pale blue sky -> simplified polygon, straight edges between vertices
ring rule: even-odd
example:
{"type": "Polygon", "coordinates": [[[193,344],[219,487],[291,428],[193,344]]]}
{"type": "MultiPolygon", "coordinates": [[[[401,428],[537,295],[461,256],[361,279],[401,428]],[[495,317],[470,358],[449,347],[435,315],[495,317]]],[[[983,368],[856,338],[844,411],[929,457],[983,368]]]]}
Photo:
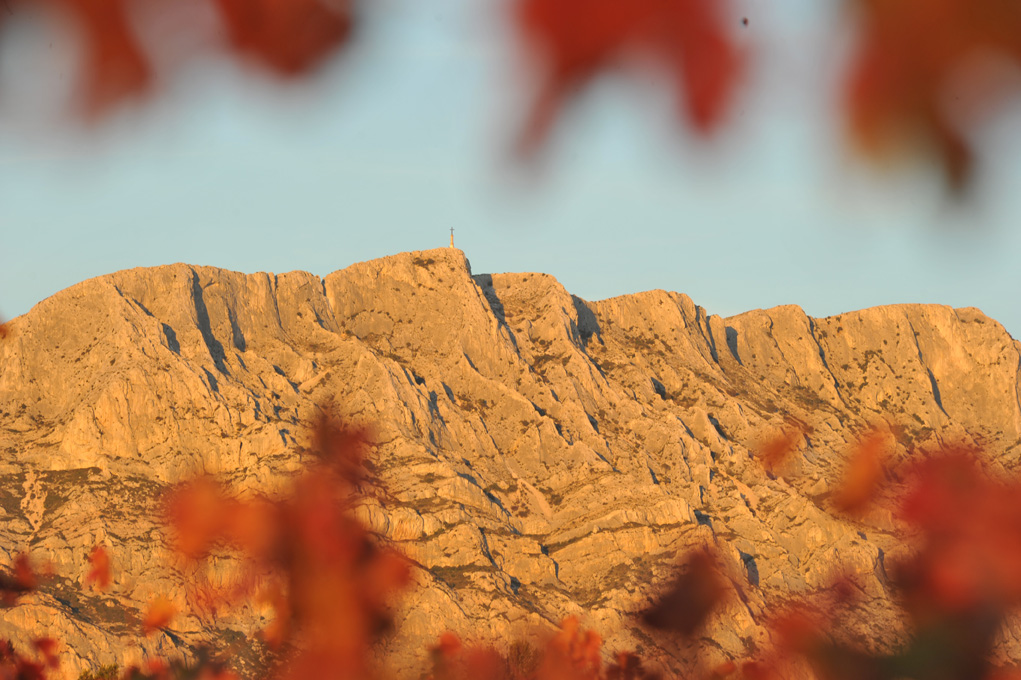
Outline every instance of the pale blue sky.
{"type": "Polygon", "coordinates": [[[61,96],[38,85],[54,73],[64,83],[69,61],[58,54],[40,60],[34,25],[4,33],[0,62],[0,314],[10,317],[78,280],[124,268],[182,261],[250,272],[302,269],[322,275],[355,262],[401,251],[445,246],[451,225],[475,272],[542,271],[555,275],[571,292],[590,300],[659,287],[684,292],[712,313],[725,314],[795,302],[816,317],[883,303],[928,302],[979,307],[1019,336],[1021,309],[1014,300],[1021,278],[1015,262],[1021,243],[1021,133],[1016,109],[977,140],[988,157],[971,205],[957,206],[947,199],[932,167],[881,173],[854,162],[844,148],[836,115],[843,36],[836,17],[819,0],[744,0],[739,10],[751,23],[741,34],[757,55],[732,116],[717,138],[704,143],[674,124],[670,99],[652,83],[614,79],[600,84],[567,113],[537,175],[508,162],[513,129],[522,104],[520,77],[501,26],[499,0],[373,0],[360,42],[316,78],[284,89],[229,62],[198,61],[152,103],[118,116],[96,132],[70,129],[39,112],[61,96]]]}

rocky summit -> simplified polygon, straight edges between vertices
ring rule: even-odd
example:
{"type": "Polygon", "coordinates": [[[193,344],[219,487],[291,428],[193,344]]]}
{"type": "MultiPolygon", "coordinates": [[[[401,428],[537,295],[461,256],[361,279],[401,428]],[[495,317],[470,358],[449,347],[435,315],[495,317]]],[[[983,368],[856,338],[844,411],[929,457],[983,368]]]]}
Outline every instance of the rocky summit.
{"type": "MultiPolygon", "coordinates": [[[[322,278],[305,272],[245,274],[182,264],[117,272],[72,286],[10,322],[0,353],[0,562],[9,566],[22,551],[53,572],[38,589],[0,612],[0,636],[21,647],[42,634],[62,640],[62,672],[74,679],[83,670],[160,655],[190,654],[203,643],[233,649],[242,674],[259,652],[254,636],[270,616],[257,602],[216,612],[181,586],[189,570],[173,559],[154,510],[167,487],[201,473],[218,475],[240,494],[275,494],[301,469],[318,409],[327,403],[348,422],[372,425],[374,449],[368,464],[382,493],[368,494],[357,511],[370,527],[414,562],[416,585],[401,602],[378,655],[397,677],[419,677],[430,645],[446,630],[496,646],[549,629],[571,614],[603,636],[605,653],[635,649],[657,667],[671,671],[747,658],[769,643],[768,614],[775,603],[829,584],[840,571],[856,575],[864,601],[844,630],[863,645],[884,649],[905,633],[889,594],[885,562],[904,549],[889,513],[850,518],[834,511],[831,500],[851,450],[863,432],[880,425],[896,457],[949,441],[981,446],[999,470],[1012,471],[1021,457],[1020,344],[978,310],[928,305],[886,306],[815,320],[793,305],[724,318],[709,314],[685,295],[658,290],[587,303],[544,274],[473,274],[463,252],[452,248],[400,254],[351,266],[322,278]],[[674,641],[651,634],[636,621],[687,551],[708,544],[718,552],[735,593],[692,640],[674,641]],[[182,613],[160,633],[143,637],[140,624],[147,602],[168,594],[182,613]],[[795,433],[794,454],[779,470],[767,471],[755,456],[780,431],[795,433]],[[114,581],[103,593],[85,584],[89,551],[106,545],[114,581]]],[[[1006,659],[1021,658],[1021,626],[1004,629],[997,652],[1006,659]]],[[[207,564],[212,580],[230,580],[231,557],[223,554],[207,564]]]]}

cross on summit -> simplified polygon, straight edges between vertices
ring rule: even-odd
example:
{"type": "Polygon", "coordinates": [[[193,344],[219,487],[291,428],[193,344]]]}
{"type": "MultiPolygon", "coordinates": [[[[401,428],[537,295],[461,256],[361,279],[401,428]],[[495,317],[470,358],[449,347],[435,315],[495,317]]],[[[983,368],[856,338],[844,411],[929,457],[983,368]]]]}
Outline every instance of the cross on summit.
{"type": "Polygon", "coordinates": [[[449,246],[450,248],[454,248],[454,229],[452,226],[450,229],[450,242],[449,246]]]}

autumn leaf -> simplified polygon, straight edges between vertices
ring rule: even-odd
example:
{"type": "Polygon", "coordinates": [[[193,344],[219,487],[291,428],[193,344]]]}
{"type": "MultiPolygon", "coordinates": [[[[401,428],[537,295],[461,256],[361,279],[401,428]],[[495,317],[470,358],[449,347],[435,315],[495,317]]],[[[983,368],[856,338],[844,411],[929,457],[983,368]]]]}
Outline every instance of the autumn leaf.
{"type": "Polygon", "coordinates": [[[366,471],[363,464],[370,435],[369,429],[361,428],[351,428],[340,422],[333,416],[330,408],[326,408],[321,411],[313,431],[314,452],[319,456],[320,461],[339,475],[339,480],[352,488],[364,480],[366,471]]]}
{"type": "Polygon", "coordinates": [[[274,559],[274,552],[280,548],[282,534],[287,530],[279,524],[282,520],[278,506],[264,499],[255,498],[244,502],[223,502],[224,517],[223,515],[222,535],[231,545],[257,561],[268,562],[274,559]]]}
{"type": "MultiPolygon", "coordinates": [[[[167,29],[150,21],[148,25],[128,0],[39,0],[77,31],[83,50],[80,89],[80,111],[88,120],[100,117],[127,100],[152,93],[158,77],[141,36],[151,37],[167,29]]],[[[207,0],[221,16],[230,48],[236,53],[253,58],[285,77],[306,74],[345,43],[353,28],[353,0],[207,0]]]]}
{"type": "Polygon", "coordinates": [[[495,649],[476,647],[465,647],[457,636],[447,631],[440,638],[437,644],[430,648],[431,671],[426,680],[511,680],[505,660],[495,649]]]}
{"type": "Polygon", "coordinates": [[[308,71],[343,44],[350,34],[353,24],[351,1],[345,0],[215,0],[217,6],[224,20],[234,47],[240,52],[254,57],[282,75],[294,76],[308,71]]]}
{"type": "Polygon", "coordinates": [[[462,647],[461,642],[457,635],[449,631],[442,634],[437,644],[430,648],[430,655],[434,661],[453,658],[461,651],[462,647]]]}
{"type": "Polygon", "coordinates": [[[229,502],[220,484],[207,477],[202,477],[173,488],[164,500],[163,515],[166,525],[171,529],[173,547],[186,558],[197,558],[206,553],[214,544],[222,539],[226,521],[229,515],[229,502]]]}
{"type": "Polygon", "coordinates": [[[147,635],[159,629],[166,627],[173,619],[177,613],[177,609],[171,600],[164,596],[158,596],[150,602],[143,620],[143,628],[147,635]]]}
{"type": "Polygon", "coordinates": [[[365,676],[371,644],[389,625],[388,609],[393,595],[409,583],[411,575],[409,560],[380,545],[353,513],[352,504],[364,475],[365,434],[324,415],[316,422],[312,435],[317,455],[307,471],[295,479],[291,488],[277,498],[233,498],[220,483],[205,477],[176,487],[165,501],[163,515],[176,549],[190,561],[202,560],[214,544],[235,550],[242,559],[244,591],[262,593],[262,603],[273,606],[273,619],[262,636],[272,646],[294,645],[295,652],[280,669],[279,678],[349,678],[365,676]]]}
{"type": "Polygon", "coordinates": [[[59,648],[59,643],[56,639],[47,637],[38,638],[33,641],[33,646],[42,656],[45,661],[45,665],[52,669],[58,668],[60,664],[57,652],[59,648]]]}
{"type": "Polygon", "coordinates": [[[819,608],[808,603],[804,602],[788,606],[773,614],[769,621],[769,625],[775,637],[780,648],[787,652],[808,653],[816,647],[830,624],[832,616],[825,613],[819,608]]]}
{"type": "Polygon", "coordinates": [[[90,569],[85,578],[85,583],[95,583],[97,590],[104,590],[109,586],[111,579],[110,563],[108,554],[105,548],[101,544],[94,547],[89,556],[90,569]]]}
{"type": "Polygon", "coordinates": [[[833,506],[840,512],[851,514],[860,514],[874,497],[884,477],[885,464],[889,454],[889,440],[882,432],[874,431],[867,434],[860,440],[851,453],[841,481],[832,498],[833,506]]]}
{"type": "Polygon", "coordinates": [[[765,470],[771,474],[777,474],[790,459],[797,450],[804,439],[806,428],[798,422],[790,421],[786,426],[766,437],[756,452],[756,457],[765,470]]]}
{"type": "Polygon", "coordinates": [[[225,668],[213,667],[207,665],[202,667],[197,680],[240,680],[237,674],[230,670],[225,668]]]}
{"type": "Polygon", "coordinates": [[[746,662],[741,665],[741,677],[745,680],[785,680],[785,676],[777,671],[773,664],[773,659],[767,661],[752,661],[746,662]]]}
{"type": "Polygon", "coordinates": [[[710,678],[714,680],[726,678],[734,674],[738,669],[736,663],[733,661],[727,661],[714,667],[710,672],[710,678]]]}
{"type": "Polygon", "coordinates": [[[742,61],[732,37],[726,28],[727,3],[719,0],[518,0],[515,6],[517,21],[525,45],[538,63],[538,92],[521,138],[520,151],[527,155],[533,153],[544,140],[564,103],[597,76],[621,65],[636,54],[650,57],[676,84],[679,107],[698,132],[708,132],[720,121],[736,83],[742,61]]]}
{"type": "Polygon", "coordinates": [[[31,567],[27,554],[22,553],[16,556],[10,572],[6,573],[0,572],[0,605],[7,606],[12,606],[20,596],[34,589],[37,585],[37,576],[31,567]]]}
{"type": "Polygon", "coordinates": [[[32,568],[28,555],[22,552],[15,558],[13,572],[15,584],[25,591],[33,589],[37,586],[37,578],[32,568]]]}
{"type": "Polygon", "coordinates": [[[909,489],[900,508],[900,517],[921,533],[922,543],[916,560],[900,565],[897,571],[898,583],[905,593],[908,608],[914,617],[926,618],[993,607],[1008,607],[1021,604],[1021,495],[1021,479],[997,479],[984,471],[975,452],[962,447],[931,456],[916,464],[909,473],[909,489]]]}
{"type": "Polygon", "coordinates": [[[601,668],[600,652],[602,641],[600,636],[593,631],[582,629],[578,617],[570,616],[561,621],[560,628],[547,644],[545,652],[536,672],[536,680],[598,680],[601,668]]]}
{"type": "Polygon", "coordinates": [[[1018,90],[1017,78],[996,77],[996,60],[1017,66],[1021,55],[1021,4],[996,0],[856,0],[852,3],[859,13],[858,38],[845,86],[849,128],[858,146],[873,155],[883,155],[919,140],[938,154],[951,187],[962,190],[971,176],[973,151],[967,139],[969,128],[975,126],[992,106],[1018,90]]]}
{"type": "MultiPolygon", "coordinates": [[[[855,678],[943,677],[955,680],[990,679],[1004,674],[988,662],[1007,612],[1021,602],[1021,481],[1016,475],[994,474],[985,469],[978,451],[958,445],[933,452],[917,451],[914,460],[898,467],[899,517],[910,529],[901,539],[912,549],[904,558],[888,561],[889,582],[904,609],[911,635],[903,645],[889,652],[874,651],[841,639],[839,624],[864,591],[847,576],[828,588],[787,607],[769,623],[777,647],[753,673],[744,672],[747,678],[786,678],[782,663],[797,654],[808,660],[820,680],[855,678]]],[[[882,458],[881,445],[866,438],[853,458],[860,458],[862,472],[853,472],[854,464],[849,466],[848,487],[860,489],[848,497],[860,499],[871,497],[882,458]]],[[[861,507],[857,501],[846,507],[861,507]]]]}
{"type": "Polygon", "coordinates": [[[685,636],[690,636],[699,629],[711,613],[722,600],[726,590],[726,585],[715,556],[704,550],[697,550],[686,556],[680,573],[667,591],[659,597],[657,602],[640,616],[642,621],[652,628],[679,633],[685,636]]]}
{"type": "Polygon", "coordinates": [[[170,675],[171,665],[164,659],[156,657],[152,657],[145,660],[144,665],[145,673],[152,680],[171,680],[170,675]]]}
{"type": "MultiPolygon", "coordinates": [[[[606,676],[606,680],[660,680],[661,676],[657,673],[646,670],[643,666],[641,658],[636,654],[629,652],[623,652],[616,655],[615,663],[611,664],[607,669],[606,676]]],[[[715,677],[724,677],[722,676],[712,676],[715,677]]]]}
{"type": "Polygon", "coordinates": [[[136,38],[123,0],[45,0],[68,16],[78,27],[85,50],[82,96],[83,111],[88,118],[98,116],[128,98],[146,93],[153,83],[152,69],[136,38]]]}

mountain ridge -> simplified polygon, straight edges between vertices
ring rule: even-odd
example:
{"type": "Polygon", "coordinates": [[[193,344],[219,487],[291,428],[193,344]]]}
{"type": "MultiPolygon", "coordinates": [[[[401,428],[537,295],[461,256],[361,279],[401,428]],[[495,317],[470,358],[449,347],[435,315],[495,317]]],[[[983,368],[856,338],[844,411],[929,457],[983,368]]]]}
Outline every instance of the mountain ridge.
{"type": "MultiPolygon", "coordinates": [[[[663,668],[681,672],[688,662],[682,652],[645,634],[632,619],[686,548],[710,542],[729,559],[744,599],[713,619],[696,645],[714,660],[742,659],[769,641],[764,614],[779,596],[821,586],[840,563],[864,578],[872,600],[853,632],[880,646],[898,626],[884,576],[883,557],[901,551],[890,516],[853,521],[838,516],[825,501],[858,434],[884,422],[897,456],[952,440],[983,446],[999,469],[1013,472],[1021,459],[1020,343],[977,309],[893,304],[814,320],[793,304],[724,318],[709,314],[684,294],[654,290],[587,303],[546,274],[473,274],[463,252],[448,248],[399,254],[352,265],[321,278],[306,272],[244,274],[182,264],[125,270],[72,285],[10,322],[11,334],[0,346],[0,473],[4,489],[0,557],[7,565],[21,549],[50,556],[58,583],[0,614],[0,635],[24,641],[40,627],[60,632],[68,671],[138,658],[139,642],[111,610],[137,612],[154,594],[171,593],[184,614],[169,631],[141,642],[143,652],[187,652],[202,642],[249,636],[267,621],[253,604],[223,618],[213,617],[181,590],[181,573],[163,573],[165,551],[158,526],[145,519],[169,484],[199,473],[219,474],[241,493],[275,493],[307,461],[307,431],[320,405],[329,403],[350,422],[375,425],[374,473],[389,495],[366,498],[359,512],[375,531],[416,560],[418,587],[397,615],[397,628],[379,652],[398,674],[412,673],[443,628],[498,639],[582,613],[612,649],[639,648],[663,668]],[[99,543],[107,545],[120,576],[110,596],[86,596],[74,607],[69,593],[83,583],[87,551],[99,543]],[[805,425],[796,456],[781,474],[769,475],[753,457],[762,440],[793,422],[805,425]]],[[[1020,628],[1004,633],[1003,658],[1021,658],[1020,628]]],[[[213,568],[217,578],[230,578],[229,559],[213,568]]]]}

